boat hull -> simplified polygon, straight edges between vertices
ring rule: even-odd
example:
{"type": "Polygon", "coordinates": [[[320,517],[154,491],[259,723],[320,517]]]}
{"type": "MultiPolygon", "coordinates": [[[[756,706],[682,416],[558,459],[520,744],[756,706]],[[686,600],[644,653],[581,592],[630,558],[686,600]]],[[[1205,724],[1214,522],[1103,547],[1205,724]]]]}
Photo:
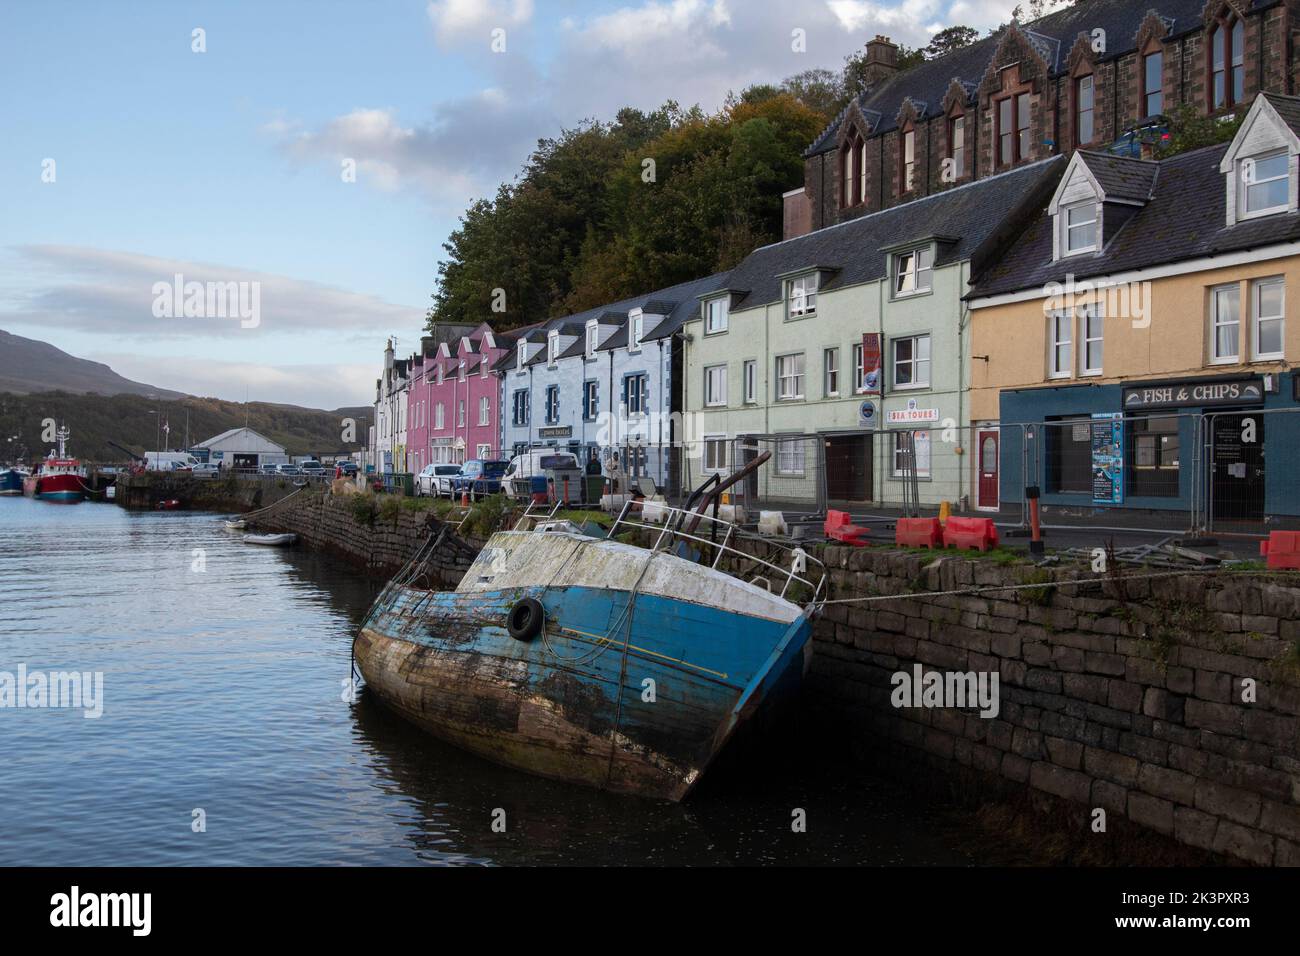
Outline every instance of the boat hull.
{"type": "Polygon", "coordinates": [[[42,500],[68,502],[82,501],[84,495],[83,482],[79,475],[72,474],[59,474],[37,477],[35,487],[35,497],[42,500]]]}
{"type": "Polygon", "coordinates": [[[23,492],[23,473],[10,469],[0,472],[0,496],[21,496],[23,492]]]}
{"type": "Polygon", "coordinates": [[[794,692],[802,677],[810,632],[809,619],[771,620],[666,596],[588,587],[521,587],[468,593],[392,588],[373,613],[354,645],[355,659],[368,687],[388,706],[433,735],[493,761],[542,776],[618,792],[677,801],[685,798],[732,734],[762,701],[794,692]],[[547,622],[542,634],[526,642],[511,637],[504,624],[511,608],[528,596],[544,604],[547,622]]]}

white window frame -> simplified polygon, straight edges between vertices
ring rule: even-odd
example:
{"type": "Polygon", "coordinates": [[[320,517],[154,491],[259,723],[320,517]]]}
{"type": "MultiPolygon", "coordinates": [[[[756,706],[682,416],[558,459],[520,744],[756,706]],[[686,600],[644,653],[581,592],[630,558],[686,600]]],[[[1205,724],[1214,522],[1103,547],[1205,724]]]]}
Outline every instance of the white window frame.
{"type": "Polygon", "coordinates": [[[705,435],[702,440],[703,444],[702,454],[703,460],[703,471],[712,473],[726,473],[728,468],[727,463],[728,441],[726,435],[705,435]]]}
{"type": "Polygon", "coordinates": [[[1060,247],[1062,258],[1097,251],[1100,226],[1099,204],[1093,200],[1070,204],[1062,208],[1060,214],[1061,228],[1060,247]],[[1071,243],[1074,230],[1082,228],[1092,226],[1092,244],[1072,247],[1071,243]],[[1074,213],[1091,209],[1092,219],[1074,223],[1070,219],[1074,213]]]}
{"type": "Polygon", "coordinates": [[[1209,364],[1214,365],[1239,364],[1242,356],[1242,338],[1240,288],[1240,283],[1231,283],[1210,288],[1209,343],[1209,364]],[[1236,352],[1230,355],[1219,355],[1219,329],[1235,326],[1237,330],[1236,352]],[[1220,295],[1236,295],[1236,319],[1232,322],[1221,322],[1219,315],[1220,295]]]}
{"type": "Polygon", "coordinates": [[[491,445],[487,444],[478,444],[476,456],[481,459],[489,457],[491,455],[492,449],[491,445]]]}
{"type": "Polygon", "coordinates": [[[462,428],[466,426],[466,403],[464,399],[458,399],[458,427],[462,428]]]}
{"type": "Polygon", "coordinates": [[[744,404],[751,405],[757,403],[756,375],[757,360],[751,359],[742,361],[742,380],[743,400],[744,404]]]}
{"type": "Polygon", "coordinates": [[[445,426],[445,408],[443,403],[439,402],[436,406],[435,411],[435,430],[442,430],[445,426]]]}
{"type": "Polygon", "coordinates": [[[643,316],[640,314],[636,314],[629,320],[629,333],[628,352],[635,352],[640,351],[642,345],[643,325],[643,316]]]}
{"type": "Polygon", "coordinates": [[[798,438],[803,440],[794,440],[778,441],[775,468],[776,475],[786,477],[802,477],[806,475],[807,460],[806,449],[807,441],[805,436],[801,433],[792,433],[790,438],[798,438]]]}
{"type": "Polygon", "coordinates": [[[1104,362],[1104,333],[1105,321],[1104,312],[1097,303],[1081,306],[1078,313],[1080,345],[1079,355],[1080,369],[1078,373],[1082,376],[1098,376],[1103,374],[1104,362]],[[1097,344],[1099,360],[1095,366],[1090,362],[1093,343],[1097,344]],[[1093,324],[1095,320],[1096,326],[1094,330],[1093,324]]]}
{"type": "Polygon", "coordinates": [[[626,410],[628,415],[644,415],[648,412],[646,397],[649,381],[647,373],[641,372],[631,374],[625,377],[624,381],[628,384],[627,391],[627,403],[626,410]],[[633,389],[629,386],[634,380],[643,386],[635,389],[635,401],[633,394],[633,389]]]}
{"type": "Polygon", "coordinates": [[[586,324],[585,357],[589,359],[594,358],[598,343],[598,326],[596,320],[592,320],[586,324]]]}
{"type": "Polygon", "coordinates": [[[547,386],[544,394],[546,403],[545,416],[545,420],[547,424],[554,425],[559,423],[560,388],[558,384],[552,384],[547,386]]]}
{"type": "Polygon", "coordinates": [[[908,129],[903,134],[903,147],[901,185],[901,193],[911,192],[914,187],[915,167],[915,129],[908,129]]]}
{"type": "Polygon", "coordinates": [[[705,335],[711,335],[724,333],[728,330],[729,322],[729,295],[707,299],[704,305],[705,319],[705,335]]]}
{"type": "Polygon", "coordinates": [[[1291,162],[1289,154],[1284,150],[1274,150],[1256,156],[1243,158],[1238,164],[1238,174],[1237,179],[1239,184],[1238,205],[1240,210],[1239,219],[1244,220],[1274,215],[1288,211],[1290,207],[1290,184],[1291,162]],[[1250,187],[1284,180],[1288,182],[1286,197],[1281,204],[1255,210],[1251,210],[1249,206],[1250,187]],[[1254,183],[1247,183],[1244,169],[1247,162],[1253,163],[1256,171],[1260,162],[1282,157],[1284,170],[1282,174],[1261,179],[1257,177],[1254,183]]]}
{"type": "Polygon", "coordinates": [[[852,353],[853,357],[853,394],[862,394],[865,390],[865,371],[864,367],[865,357],[865,349],[862,341],[853,345],[852,353]]]}
{"type": "Polygon", "coordinates": [[[490,398],[487,396],[481,396],[479,403],[479,413],[478,424],[481,426],[490,424],[490,398]]]}
{"type": "Polygon", "coordinates": [[[818,273],[814,272],[787,280],[787,319],[796,319],[810,317],[816,315],[819,278],[818,273]]]}
{"type": "Polygon", "coordinates": [[[932,293],[933,289],[933,278],[934,260],[932,247],[927,245],[897,253],[893,256],[893,298],[899,299],[932,293]]]}
{"type": "Polygon", "coordinates": [[[806,374],[805,353],[799,352],[776,356],[775,361],[776,385],[776,400],[781,402],[798,401],[805,399],[805,384],[806,374]],[[783,362],[794,362],[797,367],[787,375],[783,371],[783,362]],[[796,389],[792,392],[787,394],[784,390],[787,380],[796,389]]]}
{"type": "Polygon", "coordinates": [[[890,345],[891,370],[890,371],[892,386],[894,391],[922,390],[930,388],[932,367],[931,338],[929,333],[919,333],[911,336],[900,336],[891,340],[890,345]],[[904,360],[901,364],[910,365],[913,371],[913,381],[899,384],[898,373],[899,361],[897,351],[899,343],[910,340],[913,344],[913,353],[910,359],[904,360]],[[926,355],[923,359],[919,355],[919,345],[923,339],[926,345],[926,355]],[[923,363],[925,370],[924,380],[920,380],[916,373],[923,363]]]}
{"type": "Polygon", "coordinates": [[[1049,379],[1062,379],[1071,377],[1073,373],[1074,351],[1074,316],[1072,310],[1050,312],[1047,317],[1047,367],[1049,379]]]}
{"type": "Polygon", "coordinates": [[[725,407],[727,403],[727,364],[705,366],[704,371],[704,390],[706,407],[725,407]]]}
{"type": "Polygon", "coordinates": [[[899,442],[899,436],[910,430],[913,437],[913,446],[915,455],[916,475],[917,479],[928,479],[932,477],[932,443],[930,429],[918,429],[908,430],[904,429],[893,431],[891,471],[893,478],[903,478],[903,472],[899,461],[902,448],[899,442]]]}
{"type": "Polygon", "coordinates": [[[1285,353],[1285,279],[1279,276],[1256,279],[1251,282],[1251,307],[1252,357],[1256,361],[1284,360],[1285,353]],[[1276,315],[1264,316],[1260,314],[1261,306],[1260,290],[1268,286],[1276,286],[1280,288],[1281,294],[1280,312],[1276,315]],[[1274,352],[1262,352],[1259,345],[1262,340],[1261,327],[1264,322],[1276,322],[1279,327],[1278,339],[1282,349],[1274,352]]]}
{"type": "Polygon", "coordinates": [[[585,421],[594,421],[598,415],[599,407],[599,381],[595,379],[591,379],[583,381],[583,412],[585,421]]]}
{"type": "Polygon", "coordinates": [[[823,382],[824,398],[836,398],[840,396],[840,388],[839,347],[823,348],[823,382]]]}
{"type": "Polygon", "coordinates": [[[517,369],[522,372],[526,362],[527,352],[526,348],[527,344],[525,339],[520,339],[517,345],[517,369]]]}
{"type": "Polygon", "coordinates": [[[547,342],[547,351],[548,349],[547,361],[548,367],[554,368],[559,354],[559,335],[558,331],[552,331],[548,333],[547,342]]]}

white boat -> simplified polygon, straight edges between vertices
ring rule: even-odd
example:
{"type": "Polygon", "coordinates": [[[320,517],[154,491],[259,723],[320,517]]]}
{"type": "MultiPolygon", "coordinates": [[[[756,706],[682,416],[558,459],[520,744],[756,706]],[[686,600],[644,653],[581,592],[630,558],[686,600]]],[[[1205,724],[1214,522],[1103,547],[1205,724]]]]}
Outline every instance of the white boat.
{"type": "Polygon", "coordinates": [[[297,540],[297,535],[290,533],[280,534],[247,534],[242,538],[245,543],[268,546],[286,546],[294,544],[297,540]]]}
{"type": "Polygon", "coordinates": [[[235,531],[240,531],[245,530],[247,522],[243,519],[228,519],[224,521],[224,526],[226,530],[235,531]]]}

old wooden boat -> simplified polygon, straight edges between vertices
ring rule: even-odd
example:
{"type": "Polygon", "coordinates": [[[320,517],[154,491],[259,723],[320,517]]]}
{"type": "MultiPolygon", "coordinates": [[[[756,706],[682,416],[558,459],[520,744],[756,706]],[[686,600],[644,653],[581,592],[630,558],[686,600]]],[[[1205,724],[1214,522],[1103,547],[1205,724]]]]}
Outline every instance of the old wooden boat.
{"type": "Polygon", "coordinates": [[[555,523],[493,534],[453,592],[422,587],[421,555],[381,593],[354,643],[354,657],[367,686],[382,702],[431,734],[494,761],[543,776],[619,792],[672,800],[683,800],[739,726],[765,701],[793,693],[806,670],[812,617],[825,588],[822,566],[793,547],[771,560],[740,551],[740,529],[686,510],[663,508],[654,547],[643,548],[611,539],[637,525],[630,503],[605,539],[555,523]],[[743,580],[719,570],[721,561],[743,560],[755,579],[743,580]]]}

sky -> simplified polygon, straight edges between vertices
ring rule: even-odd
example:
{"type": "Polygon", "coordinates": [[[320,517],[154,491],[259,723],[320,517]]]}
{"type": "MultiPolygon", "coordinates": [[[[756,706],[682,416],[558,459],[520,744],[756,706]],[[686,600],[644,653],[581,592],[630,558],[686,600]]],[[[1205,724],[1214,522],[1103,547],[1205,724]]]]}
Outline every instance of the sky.
{"type": "Polygon", "coordinates": [[[624,105],[650,110],[670,98],[716,111],[730,92],[813,68],[835,68],[878,32],[909,46],[922,46],[935,30],[958,23],[986,30],[1008,20],[1014,3],[1001,0],[497,0],[254,0],[247,2],[5,0],[0,9],[0,327],[108,365],[129,378],[197,395],[332,408],[371,403],[386,337],[397,336],[399,354],[417,346],[444,242],[468,204],[515,177],[537,140],[589,119],[610,119],[624,105]],[[802,52],[792,49],[795,29],[807,38],[802,52]]]}

